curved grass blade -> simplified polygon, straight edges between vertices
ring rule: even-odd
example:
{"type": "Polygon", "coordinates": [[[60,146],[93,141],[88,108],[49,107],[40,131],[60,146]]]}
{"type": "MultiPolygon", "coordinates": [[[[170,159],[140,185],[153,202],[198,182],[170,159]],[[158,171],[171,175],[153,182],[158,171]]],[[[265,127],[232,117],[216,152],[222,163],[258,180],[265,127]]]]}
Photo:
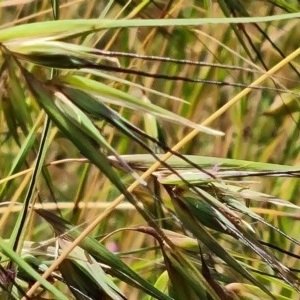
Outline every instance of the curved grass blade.
{"type": "Polygon", "coordinates": [[[192,299],[190,300],[204,299],[202,300],[208,299],[207,296],[208,293],[212,299],[216,300],[220,299],[216,294],[207,292],[204,288],[204,282],[207,284],[205,279],[202,277],[200,281],[197,275],[187,268],[186,264],[182,264],[179,258],[174,256],[170,250],[167,248],[163,250],[164,256],[164,262],[165,262],[171,284],[171,286],[169,289],[169,294],[175,298],[173,299],[192,299]],[[190,275],[193,274],[193,276],[190,275]]]}
{"type": "MultiPolygon", "coordinates": [[[[190,206],[193,203],[188,203],[183,199],[169,187],[166,187],[169,193],[176,212],[178,216],[183,223],[186,228],[192,232],[196,238],[200,240],[206,247],[212,251],[232,268],[238,272],[243,277],[262,289],[263,291],[273,299],[275,299],[266,287],[258,281],[244,268],[225,250],[205,228],[202,223],[205,216],[206,215],[202,214],[200,220],[195,214],[195,210],[199,209],[196,205],[190,206]]],[[[217,221],[215,224],[219,224],[217,221]]]]}
{"type": "Polygon", "coordinates": [[[0,238],[0,247],[5,255],[11,259],[19,268],[21,268],[37,281],[39,281],[45,288],[46,289],[59,299],[64,300],[68,300],[68,297],[67,297],[48,281],[41,277],[41,275],[36,272],[27,262],[15,253],[1,237],[0,238]]]}
{"type": "MultiPolygon", "coordinates": [[[[67,98],[62,94],[58,92],[54,92],[55,100],[56,105],[61,111],[71,122],[74,126],[79,128],[88,136],[106,148],[112,153],[113,153],[118,160],[126,170],[133,174],[133,176],[143,184],[145,185],[145,183],[119,156],[118,154],[112,146],[106,142],[104,138],[96,128],[90,119],[67,98]]],[[[80,94],[75,96],[80,97],[80,94]]]]}
{"type": "MultiPolygon", "coordinates": [[[[76,295],[76,299],[80,299],[84,300],[87,296],[93,299],[104,298],[107,296],[112,300],[123,300],[127,298],[123,294],[113,282],[106,274],[98,262],[82,249],[80,247],[76,247],[70,254],[72,258],[64,260],[59,267],[63,277],[73,294],[76,295]]],[[[65,241],[63,238],[59,238],[59,243],[62,249],[63,250],[69,242],[65,241]]]]}
{"type": "MultiPolygon", "coordinates": [[[[59,83],[63,82],[72,86],[70,87],[63,86],[59,87],[66,93],[73,94],[75,90],[72,88],[74,86],[87,91],[94,92],[101,96],[120,99],[123,101],[119,103],[131,109],[142,111],[155,115],[161,118],[169,121],[178,123],[193,128],[197,128],[201,132],[203,132],[214,135],[223,135],[222,132],[205,127],[199,125],[177,115],[169,111],[151,103],[144,102],[137,98],[126,93],[104,84],[94,80],[77,76],[64,76],[59,79],[59,83]]],[[[85,101],[78,99],[77,104],[87,112],[95,116],[101,116],[102,112],[99,106],[99,100],[94,99],[83,91],[81,91],[82,95],[89,99],[85,101]]],[[[108,98],[108,102],[110,102],[109,98],[108,98]]],[[[113,99],[111,102],[114,103],[113,99]]]]}
{"type": "MultiPolygon", "coordinates": [[[[66,102],[69,99],[64,99],[65,102],[59,102],[58,108],[53,101],[55,91],[50,91],[48,87],[44,86],[27,72],[28,71],[22,70],[32,92],[41,105],[64,134],[81,150],[83,154],[99,167],[120,189],[126,190],[113,170],[110,165],[109,162],[99,149],[100,144],[104,145],[115,154],[117,155],[113,148],[107,143],[87,117],[69,101],[66,108],[66,102]]],[[[126,164],[122,165],[126,167],[126,164]]]]}
{"type": "Polygon", "coordinates": [[[47,66],[51,66],[59,68],[79,68],[81,63],[82,64],[85,62],[90,62],[91,59],[97,59],[106,60],[112,62],[116,65],[119,65],[119,61],[116,58],[103,55],[103,51],[97,49],[71,43],[60,41],[52,41],[46,38],[42,39],[40,38],[22,41],[21,43],[13,43],[7,45],[7,49],[16,56],[17,56],[23,59],[31,61],[35,63],[47,66]],[[54,61],[56,57],[57,61],[54,61]]]}
{"type": "Polygon", "coordinates": [[[70,260],[66,259],[60,264],[59,269],[65,282],[66,282],[70,290],[77,300],[98,299],[104,299],[108,298],[114,300],[126,299],[125,297],[121,297],[116,294],[111,296],[107,296],[108,294],[103,291],[98,285],[94,278],[87,274],[87,270],[85,269],[75,261],[70,260]]]}
{"type": "MultiPolygon", "coordinates": [[[[138,227],[134,230],[152,235],[158,242],[162,251],[164,260],[170,281],[169,295],[175,299],[194,299],[192,300],[201,299],[212,299],[217,300],[225,298],[225,293],[220,293],[213,288],[199,270],[199,267],[192,262],[182,249],[182,247],[173,247],[177,244],[172,245],[171,247],[162,240],[152,228],[146,227],[142,227],[138,227]]],[[[199,244],[198,246],[198,253],[199,251],[199,244]]],[[[166,233],[165,229],[163,233],[166,233]]]]}
{"type": "Polygon", "coordinates": [[[299,291],[300,287],[300,281],[289,269],[282,264],[272,255],[266,251],[255,237],[251,231],[251,233],[243,228],[240,218],[236,216],[233,212],[208,193],[202,189],[198,188],[199,193],[202,195],[203,199],[197,198],[197,195],[192,196],[193,192],[185,192],[180,196],[190,210],[194,212],[195,215],[201,223],[206,217],[206,213],[198,208],[208,205],[211,210],[212,208],[214,216],[210,215],[210,220],[221,226],[222,230],[221,232],[226,232],[242,242],[250,248],[262,258],[282,279],[299,291]],[[202,206],[200,204],[202,200],[202,206]]]}
{"type": "MultiPolygon", "coordinates": [[[[99,262],[104,264],[109,267],[112,274],[117,277],[126,282],[143,290],[150,295],[159,299],[166,300],[171,300],[172,298],[155,289],[150,283],[142,278],[119,259],[119,257],[112,253],[105,247],[96,240],[88,236],[80,243],[80,247],[84,250],[95,259],[99,262]]],[[[69,224],[65,221],[59,217],[47,211],[40,209],[36,210],[36,212],[52,225],[56,235],[61,236],[65,239],[71,241],[75,240],[79,236],[80,232],[76,227],[69,224]]]]}
{"type": "MultiPolygon", "coordinates": [[[[166,294],[168,293],[169,279],[167,271],[164,271],[158,278],[155,284],[154,283],[154,287],[161,291],[165,292],[166,294]]],[[[149,300],[156,300],[152,297],[150,296],[146,299],[149,300]]]]}
{"type": "MultiPolygon", "coordinates": [[[[114,111],[93,97],[86,93],[80,90],[73,89],[68,87],[61,86],[60,88],[62,92],[76,104],[80,108],[85,112],[93,117],[97,119],[104,120],[118,129],[130,138],[135,141],[140,145],[153,156],[156,160],[161,162],[161,164],[168,168],[168,164],[160,160],[158,156],[155,153],[145,142],[141,140],[139,136],[145,137],[152,142],[161,148],[165,151],[170,151],[173,155],[178,156],[185,160],[186,158],[179,153],[174,151],[154,138],[148,135],[143,131],[130,123],[119,115],[114,111]]],[[[180,179],[185,180],[173,169],[171,169],[171,172],[175,173],[180,179]]],[[[201,171],[205,173],[209,176],[211,175],[204,170],[201,171]]],[[[117,157],[118,160],[125,165],[122,160],[117,157]]],[[[190,161],[187,162],[192,165],[194,164],[190,161]]],[[[195,164],[194,167],[198,167],[195,164]]]]}

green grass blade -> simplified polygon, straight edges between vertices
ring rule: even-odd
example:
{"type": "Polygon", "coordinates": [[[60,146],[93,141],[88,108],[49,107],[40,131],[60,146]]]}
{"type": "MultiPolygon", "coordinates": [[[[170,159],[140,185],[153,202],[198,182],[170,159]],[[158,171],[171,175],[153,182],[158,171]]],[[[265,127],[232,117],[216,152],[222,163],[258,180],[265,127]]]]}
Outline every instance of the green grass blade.
{"type": "MultiPolygon", "coordinates": [[[[264,163],[252,161],[233,159],[217,157],[194,155],[185,155],[186,158],[196,164],[203,168],[211,168],[211,171],[214,172],[214,167],[217,170],[234,170],[234,168],[241,171],[245,170],[258,171],[276,171],[280,172],[299,171],[299,168],[292,166],[278,164],[264,163]]],[[[134,154],[132,155],[122,155],[122,158],[133,168],[144,170],[148,168],[156,161],[151,155],[147,154],[134,154]]],[[[182,160],[181,158],[172,156],[166,161],[171,167],[181,169],[191,169],[191,165],[186,161],[182,160]]],[[[158,155],[158,157],[162,158],[162,155],[158,155]]],[[[113,158],[110,159],[113,161],[113,158]]]]}
{"type": "Polygon", "coordinates": [[[59,299],[64,300],[68,300],[68,297],[67,297],[54,286],[49,282],[43,278],[23,259],[15,253],[7,243],[0,237],[0,247],[5,255],[6,256],[10,258],[18,267],[23,269],[26,272],[33,278],[41,283],[41,285],[59,299]]]}
{"type": "MultiPolygon", "coordinates": [[[[24,140],[18,153],[16,157],[15,157],[9,172],[6,177],[8,177],[19,171],[24,164],[26,160],[26,158],[34,143],[36,138],[38,127],[39,129],[40,123],[40,119],[36,121],[36,122],[31,129],[25,140],[24,140]]],[[[2,184],[0,191],[0,199],[3,199],[6,189],[10,186],[10,182],[7,181],[2,184]]]]}
{"type": "MultiPolygon", "coordinates": [[[[220,131],[215,130],[196,124],[169,111],[151,103],[142,101],[138,98],[114,88],[104,84],[98,81],[78,76],[66,76],[60,78],[61,82],[64,82],[68,84],[72,87],[76,87],[94,93],[98,96],[103,97],[105,102],[116,104],[116,100],[118,105],[127,107],[132,109],[149,113],[168,121],[175,122],[189,127],[196,128],[200,131],[215,135],[223,135],[220,131]]],[[[81,104],[85,106],[85,110],[89,111],[96,116],[97,115],[102,115],[98,104],[99,100],[93,99],[88,100],[81,104]]],[[[62,87],[63,91],[71,93],[73,90],[62,87]]]]}
{"type": "MultiPolygon", "coordinates": [[[[155,289],[150,283],[143,279],[118,258],[119,257],[109,251],[101,244],[96,240],[88,236],[80,243],[80,247],[86,251],[95,259],[99,262],[103,263],[107,265],[111,268],[111,273],[130,284],[138,287],[144,290],[148,294],[163,300],[170,300],[170,297],[155,289]]],[[[72,226],[62,219],[55,215],[51,213],[44,210],[36,210],[36,212],[44,218],[53,226],[55,233],[59,236],[63,235],[65,239],[72,241],[76,239],[79,236],[80,232],[75,226],[72,226]]]]}
{"type": "MultiPolygon", "coordinates": [[[[266,287],[255,279],[252,275],[237,262],[215,239],[204,227],[197,217],[194,213],[195,206],[193,210],[187,205],[183,199],[174,193],[170,189],[169,191],[171,195],[172,202],[175,208],[176,213],[188,230],[192,232],[196,238],[200,240],[203,244],[214,252],[214,253],[242,276],[251,282],[255,285],[260,287],[263,291],[274,299],[274,298],[266,287]]],[[[204,215],[200,218],[202,219],[204,215]]]]}
{"type": "Polygon", "coordinates": [[[123,19],[116,20],[110,19],[92,19],[86,20],[82,19],[72,20],[64,20],[40,22],[38,23],[21,25],[0,30],[0,41],[4,42],[15,39],[22,38],[27,38],[58,35],[61,34],[66,33],[70,36],[75,33],[93,32],[105,29],[139,27],[155,27],[178,26],[197,26],[207,24],[228,24],[251,23],[267,22],[300,18],[300,12],[295,13],[283,14],[270,16],[256,17],[226,18],[210,18],[188,19],[133,19],[129,20],[123,19]]]}

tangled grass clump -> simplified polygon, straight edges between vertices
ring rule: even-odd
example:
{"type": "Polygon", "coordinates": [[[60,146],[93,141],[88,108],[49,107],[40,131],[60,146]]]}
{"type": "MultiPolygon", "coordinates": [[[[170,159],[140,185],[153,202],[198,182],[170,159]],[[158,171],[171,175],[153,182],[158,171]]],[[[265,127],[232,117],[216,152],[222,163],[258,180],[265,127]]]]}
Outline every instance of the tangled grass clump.
{"type": "Polygon", "coordinates": [[[158,1],[114,1],[77,1],[57,1],[23,2],[5,1],[0,6],[0,80],[1,92],[0,229],[1,268],[0,273],[1,299],[166,299],[296,299],[300,291],[298,274],[299,266],[298,214],[299,150],[299,49],[297,44],[299,9],[298,2],[265,1],[258,12],[254,2],[230,1],[170,1],[165,3],[158,1]]]}

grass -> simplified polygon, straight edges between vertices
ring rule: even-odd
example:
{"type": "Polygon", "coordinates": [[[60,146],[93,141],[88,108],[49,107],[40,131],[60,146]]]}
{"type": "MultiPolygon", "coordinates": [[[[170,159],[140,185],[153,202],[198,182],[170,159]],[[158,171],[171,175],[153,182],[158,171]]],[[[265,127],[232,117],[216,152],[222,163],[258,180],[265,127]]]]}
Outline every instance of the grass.
{"type": "Polygon", "coordinates": [[[6,1],[0,3],[0,79],[1,93],[0,112],[1,148],[0,171],[0,198],[1,298],[8,299],[186,299],[297,299],[300,289],[297,275],[299,268],[298,214],[299,150],[299,49],[297,44],[299,9],[298,1],[276,2],[206,1],[107,1],[56,1],[24,2],[6,1]]]}

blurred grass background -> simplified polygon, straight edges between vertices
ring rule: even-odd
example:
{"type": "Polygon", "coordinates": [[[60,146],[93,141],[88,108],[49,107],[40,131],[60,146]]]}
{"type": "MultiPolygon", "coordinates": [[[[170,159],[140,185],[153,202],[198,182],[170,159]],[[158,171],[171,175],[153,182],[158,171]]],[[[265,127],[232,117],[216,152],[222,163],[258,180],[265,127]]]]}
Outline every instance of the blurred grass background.
{"type": "MultiPolygon", "coordinates": [[[[243,88],[237,86],[216,84],[222,82],[248,85],[290,53],[299,47],[300,31],[299,19],[253,24],[208,24],[197,27],[159,27],[110,29],[69,39],[70,42],[109,51],[127,52],[142,55],[168,57],[176,59],[191,60],[216,65],[196,66],[185,64],[174,64],[163,61],[146,61],[137,57],[119,57],[119,63],[123,68],[212,81],[212,84],[159,79],[131,74],[117,73],[117,77],[186,101],[180,102],[150,93],[141,94],[139,89],[113,80],[103,79],[104,83],[130,94],[139,96],[199,124],[212,114],[243,88]],[[232,69],[220,68],[219,65],[237,67],[232,69]]],[[[183,154],[203,155],[295,166],[299,166],[299,93],[299,57],[292,62],[293,66],[287,65],[259,88],[254,90],[209,126],[224,132],[226,136],[218,137],[200,134],[179,151],[183,154]],[[296,94],[284,93],[275,89],[286,89],[296,94]],[[280,109],[273,109],[275,100],[280,109]]],[[[46,167],[49,173],[48,182],[41,175],[34,196],[48,208],[61,213],[74,224],[84,224],[98,216],[119,193],[96,167],[76,159],[82,157],[77,148],[56,129],[52,126],[45,163],[63,162],[46,167]],[[80,205],[74,209],[74,203],[80,205]],[[71,158],[75,161],[64,161],[71,158]]],[[[29,97],[27,91],[18,91],[8,84],[3,72],[0,82],[1,91],[0,118],[1,145],[0,176],[1,201],[5,204],[9,202],[22,202],[26,195],[30,177],[29,169],[35,160],[45,116],[38,105],[29,97]],[[10,185],[4,185],[12,164],[33,125],[38,127],[36,139],[22,166],[23,174],[9,181],[10,185]],[[11,96],[21,97],[13,93],[24,93],[24,107],[20,108],[11,96]]],[[[121,19],[206,18],[213,17],[266,16],[299,11],[299,1],[140,1],[59,1],[60,19],[94,18],[121,19]]],[[[153,281],[160,273],[159,268],[163,264],[155,249],[143,252],[143,248],[156,246],[152,239],[141,233],[123,230],[104,240],[106,245],[124,253],[126,263],[153,281]],[[136,249],[141,249],[137,253],[125,255],[136,249]]],[[[44,21],[53,19],[51,1],[13,1],[7,0],[0,3],[0,30],[22,24],[44,21]]],[[[296,239],[300,236],[299,213],[294,209],[280,207],[280,213],[267,203],[251,203],[252,209],[262,213],[265,219],[296,239]]],[[[258,183],[250,185],[253,189],[282,198],[299,206],[299,180],[294,178],[250,178],[258,183]]],[[[124,203],[99,224],[93,234],[100,237],[115,230],[145,224],[144,220],[131,206],[124,203]]],[[[143,149],[111,127],[99,122],[102,133],[119,154],[135,154],[146,153],[143,149]]],[[[154,119],[158,121],[167,143],[171,147],[183,139],[191,129],[175,123],[154,119]]],[[[262,240],[299,254],[300,248],[290,243],[260,224],[252,224],[262,240]]],[[[26,240],[43,240],[51,237],[52,233],[48,226],[33,215],[28,225],[26,240]]],[[[151,126],[148,116],[138,111],[133,111],[120,107],[118,112],[131,122],[151,135],[156,128],[151,126]]],[[[2,238],[9,238],[16,219],[16,212],[11,212],[0,228],[2,238]]],[[[279,260],[290,267],[300,269],[298,259],[277,253],[279,260]]],[[[27,63],[27,68],[37,76],[47,77],[50,70],[27,63]]],[[[144,203],[152,205],[153,199],[137,188],[136,193],[144,203]]],[[[120,285],[132,299],[142,299],[138,291],[120,285]]],[[[296,293],[282,290],[282,295],[298,300],[296,293]]],[[[129,184],[133,179],[120,172],[123,181],[129,184]]],[[[1,206],[1,214],[7,213],[7,206],[1,206]]],[[[280,292],[271,283],[274,293],[280,292]]],[[[88,73],[89,78],[100,79],[88,73]]],[[[221,239],[219,243],[228,243],[221,239]]],[[[175,228],[170,224],[165,227],[175,228]]],[[[63,69],[62,74],[69,72],[63,69]]],[[[162,197],[168,197],[162,192],[162,197]]]]}

